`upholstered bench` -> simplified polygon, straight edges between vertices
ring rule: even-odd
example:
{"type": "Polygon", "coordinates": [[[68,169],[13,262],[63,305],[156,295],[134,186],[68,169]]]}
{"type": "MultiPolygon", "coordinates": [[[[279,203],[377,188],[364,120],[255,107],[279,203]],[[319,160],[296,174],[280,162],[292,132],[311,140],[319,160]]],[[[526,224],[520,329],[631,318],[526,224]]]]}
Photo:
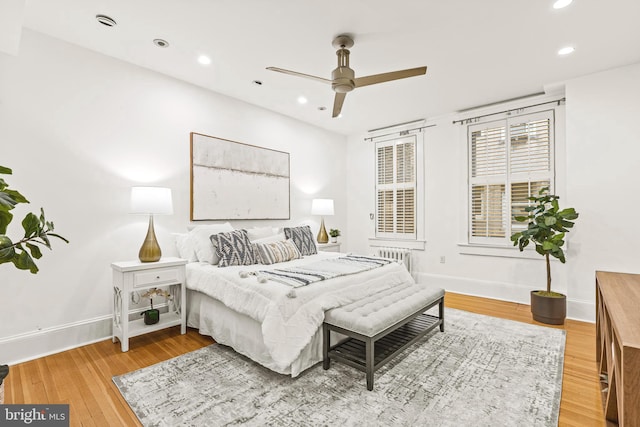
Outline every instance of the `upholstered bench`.
{"type": "Polygon", "coordinates": [[[402,351],[439,325],[440,331],[444,331],[444,290],[437,287],[414,283],[407,284],[384,291],[347,305],[329,310],[325,314],[323,326],[323,369],[329,369],[331,358],[340,361],[365,372],[367,389],[373,390],[374,372],[391,360],[402,351]],[[331,346],[330,334],[331,330],[340,333],[351,338],[331,346]],[[435,316],[423,313],[437,304],[439,305],[439,315],[435,316]]]}

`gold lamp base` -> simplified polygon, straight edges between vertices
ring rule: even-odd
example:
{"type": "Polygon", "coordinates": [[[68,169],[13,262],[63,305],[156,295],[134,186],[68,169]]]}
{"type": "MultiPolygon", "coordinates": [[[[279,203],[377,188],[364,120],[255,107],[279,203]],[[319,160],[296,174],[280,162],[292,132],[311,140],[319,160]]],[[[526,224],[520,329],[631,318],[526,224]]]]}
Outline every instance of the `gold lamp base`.
{"type": "Polygon", "coordinates": [[[329,239],[329,237],[326,231],[324,223],[324,219],[322,217],[321,222],[321,224],[319,232],[317,236],[317,242],[323,244],[328,243],[329,239]]]}
{"type": "Polygon", "coordinates": [[[153,215],[150,215],[148,231],[145,239],[140,249],[139,254],[139,260],[142,262],[155,262],[160,260],[161,256],[161,250],[157,241],[154,229],[153,220],[153,215]]]}

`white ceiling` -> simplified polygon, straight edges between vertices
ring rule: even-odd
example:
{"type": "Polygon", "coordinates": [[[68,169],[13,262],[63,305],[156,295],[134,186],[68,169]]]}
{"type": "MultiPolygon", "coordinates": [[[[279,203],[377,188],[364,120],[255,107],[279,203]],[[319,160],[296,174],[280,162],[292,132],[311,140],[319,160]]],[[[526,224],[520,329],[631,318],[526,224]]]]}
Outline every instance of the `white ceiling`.
{"type": "Polygon", "coordinates": [[[544,86],[575,77],[640,61],[640,0],[576,0],[566,9],[553,10],[553,0],[347,0],[339,1],[267,0],[26,0],[24,27],[281,113],[335,132],[349,134],[415,119],[432,117],[481,105],[542,92],[544,86]],[[361,76],[427,65],[427,75],[357,89],[346,96],[342,118],[331,119],[333,93],[329,86],[318,82],[268,71],[266,66],[275,66],[328,78],[336,63],[335,49],[330,45],[334,37],[345,32],[353,36],[355,44],[351,51],[351,67],[361,76]],[[108,15],[117,21],[117,26],[110,28],[96,22],[95,14],[108,15]],[[565,45],[573,45],[577,51],[561,58],[556,52],[565,45]],[[204,67],[195,61],[200,54],[211,56],[212,64],[204,67]],[[156,37],[168,40],[170,47],[162,49],[151,43],[156,37]],[[310,101],[300,106],[296,100],[301,94],[310,101]],[[252,84],[253,79],[263,81],[262,87],[252,84]]]}

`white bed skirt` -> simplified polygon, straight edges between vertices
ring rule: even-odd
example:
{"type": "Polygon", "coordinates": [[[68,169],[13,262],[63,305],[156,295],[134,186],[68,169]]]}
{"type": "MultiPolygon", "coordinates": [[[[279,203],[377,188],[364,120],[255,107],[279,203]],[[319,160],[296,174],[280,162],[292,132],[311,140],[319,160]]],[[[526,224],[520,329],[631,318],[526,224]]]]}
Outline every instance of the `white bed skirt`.
{"type": "MultiPolygon", "coordinates": [[[[322,360],[322,332],[320,327],[315,333],[310,343],[302,350],[300,355],[284,370],[278,369],[265,346],[260,323],[250,317],[232,310],[221,302],[202,293],[187,289],[187,323],[189,327],[197,328],[201,334],[210,336],[218,343],[232,347],[235,351],[276,372],[297,377],[301,372],[322,360]]],[[[332,334],[332,343],[345,336],[332,334]]]]}

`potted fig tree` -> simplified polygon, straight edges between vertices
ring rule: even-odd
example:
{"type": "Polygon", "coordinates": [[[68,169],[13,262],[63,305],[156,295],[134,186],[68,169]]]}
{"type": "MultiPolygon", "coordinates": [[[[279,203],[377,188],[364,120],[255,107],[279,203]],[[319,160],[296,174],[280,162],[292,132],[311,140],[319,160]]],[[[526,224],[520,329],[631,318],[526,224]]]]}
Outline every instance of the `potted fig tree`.
{"type": "MultiPolygon", "coordinates": [[[[14,209],[17,204],[30,202],[19,192],[10,188],[3,178],[0,178],[0,264],[11,263],[17,268],[23,270],[29,270],[33,275],[39,271],[34,259],[40,259],[42,255],[40,245],[51,249],[50,237],[56,237],[68,243],[67,239],[53,232],[55,227],[52,222],[46,221],[43,209],[41,207],[39,216],[33,213],[28,213],[22,221],[24,232],[23,237],[13,240],[6,235],[7,229],[13,218],[13,214],[9,211],[14,209]]],[[[0,364],[0,405],[4,400],[4,381],[9,372],[9,366],[0,364]]],[[[6,167],[0,166],[0,175],[12,175],[12,170],[6,167]]]]}
{"type": "Polygon", "coordinates": [[[574,208],[561,209],[558,202],[559,197],[549,193],[549,188],[542,188],[537,197],[529,197],[532,204],[524,209],[528,216],[514,216],[515,220],[522,222],[528,222],[526,230],[514,233],[511,237],[514,245],[518,247],[521,252],[533,241],[536,252],[543,256],[546,262],[546,290],[537,290],[531,291],[531,311],[534,320],[548,324],[559,325],[563,324],[566,317],[566,295],[551,290],[551,274],[550,255],[556,258],[562,263],[566,263],[565,254],[562,248],[565,243],[565,235],[574,225],[574,221],[579,215],[574,208]]]}

